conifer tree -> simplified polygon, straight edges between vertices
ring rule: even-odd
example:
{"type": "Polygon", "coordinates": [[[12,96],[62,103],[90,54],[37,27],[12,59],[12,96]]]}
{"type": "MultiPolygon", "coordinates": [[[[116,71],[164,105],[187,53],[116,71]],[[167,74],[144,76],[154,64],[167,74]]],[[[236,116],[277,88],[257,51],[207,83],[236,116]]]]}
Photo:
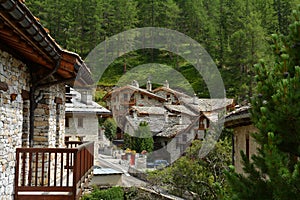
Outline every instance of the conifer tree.
{"type": "Polygon", "coordinates": [[[232,190],[232,199],[241,199],[245,200],[249,199],[299,199],[300,183],[300,163],[299,159],[300,153],[300,53],[300,5],[297,10],[293,12],[294,21],[289,27],[289,32],[287,36],[274,34],[272,35],[273,43],[271,46],[274,53],[274,62],[267,64],[262,60],[255,66],[256,72],[256,94],[251,101],[252,103],[252,120],[259,130],[258,134],[252,134],[260,146],[258,150],[258,154],[253,156],[251,161],[242,153],[245,175],[238,174],[232,171],[227,174],[232,190]]]}

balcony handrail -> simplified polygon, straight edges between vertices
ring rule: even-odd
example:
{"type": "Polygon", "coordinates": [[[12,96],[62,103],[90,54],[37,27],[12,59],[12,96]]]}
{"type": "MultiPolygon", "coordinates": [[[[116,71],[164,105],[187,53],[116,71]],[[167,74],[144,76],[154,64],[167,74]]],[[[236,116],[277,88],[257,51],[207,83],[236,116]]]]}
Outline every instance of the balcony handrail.
{"type": "Polygon", "coordinates": [[[15,199],[28,199],[35,198],[36,200],[45,198],[45,196],[51,199],[51,192],[56,192],[55,197],[59,197],[63,199],[79,199],[82,193],[83,185],[87,183],[88,178],[92,171],[94,156],[94,142],[85,142],[74,148],[17,148],[16,151],[15,185],[15,199]],[[40,195],[32,194],[35,192],[45,192],[40,195]]]}

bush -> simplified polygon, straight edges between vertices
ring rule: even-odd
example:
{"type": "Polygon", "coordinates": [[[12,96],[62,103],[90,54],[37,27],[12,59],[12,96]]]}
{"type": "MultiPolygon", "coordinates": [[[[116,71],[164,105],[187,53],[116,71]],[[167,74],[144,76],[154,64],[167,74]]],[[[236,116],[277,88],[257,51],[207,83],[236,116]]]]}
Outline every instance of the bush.
{"type": "Polygon", "coordinates": [[[123,200],[124,198],[124,192],[122,188],[120,187],[112,187],[112,188],[104,190],[102,190],[95,188],[92,193],[85,195],[84,195],[82,199],[85,200],[119,200],[123,200]]]}

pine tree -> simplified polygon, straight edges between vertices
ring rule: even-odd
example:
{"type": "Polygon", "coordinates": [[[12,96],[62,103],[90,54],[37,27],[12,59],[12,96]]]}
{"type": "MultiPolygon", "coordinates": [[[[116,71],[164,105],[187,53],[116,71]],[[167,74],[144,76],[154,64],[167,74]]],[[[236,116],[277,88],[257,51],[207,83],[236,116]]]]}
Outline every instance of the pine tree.
{"type": "Polygon", "coordinates": [[[114,138],[115,140],[117,129],[117,125],[114,119],[112,118],[107,118],[103,124],[105,130],[104,133],[107,139],[108,138],[111,142],[114,138]]]}
{"type": "Polygon", "coordinates": [[[300,96],[300,23],[300,5],[297,10],[293,12],[294,21],[289,27],[289,32],[287,36],[274,34],[272,35],[273,43],[271,46],[274,52],[274,62],[266,64],[262,59],[255,67],[257,75],[256,78],[257,83],[256,90],[256,94],[251,101],[252,105],[252,118],[254,123],[260,132],[252,135],[260,145],[258,154],[253,156],[251,161],[242,153],[244,164],[244,171],[246,175],[238,174],[232,171],[227,174],[232,190],[232,199],[241,199],[245,200],[249,199],[299,199],[300,183],[300,163],[299,159],[300,153],[300,104],[299,100],[300,96]]]}

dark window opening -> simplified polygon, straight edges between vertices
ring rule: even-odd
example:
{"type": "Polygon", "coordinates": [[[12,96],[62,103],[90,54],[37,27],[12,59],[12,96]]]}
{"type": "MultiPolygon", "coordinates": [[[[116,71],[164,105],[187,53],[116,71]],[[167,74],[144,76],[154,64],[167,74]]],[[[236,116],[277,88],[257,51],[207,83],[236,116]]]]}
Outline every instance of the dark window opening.
{"type": "Polygon", "coordinates": [[[246,135],[246,155],[249,160],[249,155],[250,157],[249,152],[249,135],[246,135]]]}

